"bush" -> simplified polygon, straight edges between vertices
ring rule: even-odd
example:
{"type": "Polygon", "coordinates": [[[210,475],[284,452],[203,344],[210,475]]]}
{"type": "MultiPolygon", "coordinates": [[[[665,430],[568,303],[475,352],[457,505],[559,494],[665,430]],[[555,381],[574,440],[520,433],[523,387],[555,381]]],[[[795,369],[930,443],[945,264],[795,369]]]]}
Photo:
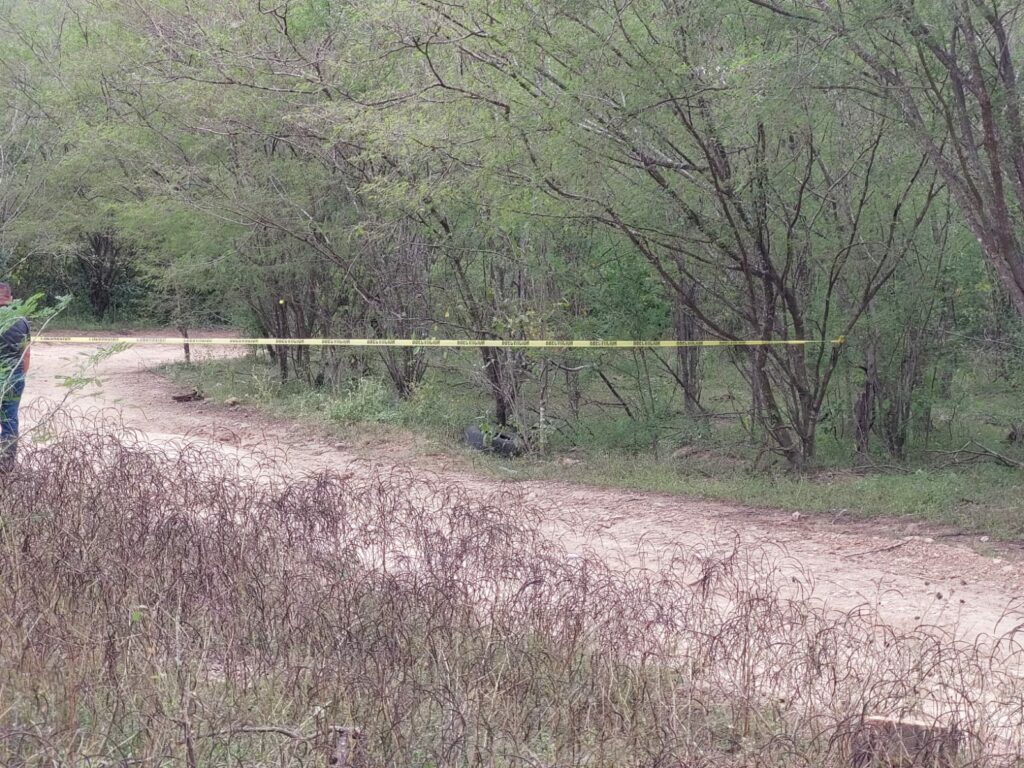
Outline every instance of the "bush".
{"type": "Polygon", "coordinates": [[[474,419],[486,419],[490,412],[491,403],[474,391],[467,392],[438,377],[428,377],[414,389],[410,398],[402,404],[402,423],[413,428],[426,428],[433,433],[451,441],[461,440],[463,431],[468,423],[472,423],[474,419]]]}
{"type": "Polygon", "coordinates": [[[383,382],[375,378],[364,377],[358,380],[355,385],[329,401],[329,415],[332,420],[341,424],[348,424],[360,422],[391,422],[397,420],[397,411],[395,398],[383,382]]]}

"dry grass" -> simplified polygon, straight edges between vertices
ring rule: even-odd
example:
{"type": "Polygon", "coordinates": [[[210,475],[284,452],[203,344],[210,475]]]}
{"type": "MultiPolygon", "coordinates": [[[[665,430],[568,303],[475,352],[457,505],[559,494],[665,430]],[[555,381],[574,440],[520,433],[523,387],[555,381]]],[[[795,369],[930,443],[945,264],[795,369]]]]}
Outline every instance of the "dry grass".
{"type": "Polygon", "coordinates": [[[844,614],[828,612],[807,597],[811,586],[781,579],[771,559],[742,557],[736,552],[681,552],[673,567],[657,572],[614,570],[592,556],[573,556],[541,536],[538,517],[515,496],[472,497],[462,489],[392,472],[364,482],[326,473],[295,480],[244,471],[193,445],[159,451],[122,433],[65,431],[44,447],[27,449],[19,471],[4,479],[0,501],[0,763],[6,766],[324,765],[332,726],[358,726],[365,738],[367,766],[849,766],[851,735],[864,715],[926,718],[962,732],[963,765],[1014,765],[1024,738],[1024,686],[1015,675],[1020,654],[1011,636],[988,648],[958,644],[939,629],[923,627],[904,633],[880,623],[870,608],[844,614]]]}

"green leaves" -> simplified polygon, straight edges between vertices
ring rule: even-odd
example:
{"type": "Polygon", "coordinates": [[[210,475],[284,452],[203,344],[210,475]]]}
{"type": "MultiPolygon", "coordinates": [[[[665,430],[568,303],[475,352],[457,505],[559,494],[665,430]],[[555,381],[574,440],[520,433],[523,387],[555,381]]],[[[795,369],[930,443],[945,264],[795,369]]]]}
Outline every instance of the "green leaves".
{"type": "MultiPolygon", "coordinates": [[[[17,213],[0,223],[0,243],[18,280],[51,290],[91,293],[96,275],[129,289],[132,311],[181,327],[228,318],[270,335],[664,336],[779,337],[840,335],[862,322],[899,325],[900,296],[882,285],[910,286],[907,255],[938,269],[935,230],[959,228],[915,138],[901,129],[901,114],[863,81],[864,62],[831,42],[860,34],[894,71],[941,75],[934,62],[921,68],[913,46],[886,46],[887,35],[906,31],[907,20],[881,0],[848,8],[843,29],[826,24],[829,11],[782,3],[797,15],[776,15],[743,0],[703,3],[563,1],[538,3],[299,0],[283,4],[158,2],[15,0],[0,29],[12,142],[23,150],[0,186],[0,210],[17,213]],[[97,236],[121,249],[116,260],[93,259],[97,236]]],[[[736,360],[778,406],[764,432],[784,441],[799,429],[808,451],[836,362],[797,355],[736,360]]],[[[279,372],[321,382],[366,362],[281,354],[279,372]]],[[[534,357],[484,360],[483,385],[500,401],[502,388],[521,389],[534,357]]],[[[944,272],[960,287],[992,283],[972,248],[944,272]]],[[[384,363],[400,392],[424,374],[421,362],[389,359],[384,363]]],[[[966,317],[987,315],[997,300],[973,289],[971,300],[957,299],[966,317]]],[[[940,3],[915,4],[922,23],[938,28],[951,11],[940,3]]],[[[924,128],[940,129],[943,122],[931,114],[924,128]]]]}

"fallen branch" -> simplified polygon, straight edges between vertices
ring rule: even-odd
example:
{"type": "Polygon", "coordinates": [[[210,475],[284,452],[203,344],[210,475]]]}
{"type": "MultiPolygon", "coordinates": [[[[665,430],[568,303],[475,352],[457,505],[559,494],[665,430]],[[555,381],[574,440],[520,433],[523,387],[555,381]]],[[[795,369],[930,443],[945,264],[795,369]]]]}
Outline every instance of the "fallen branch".
{"type": "Polygon", "coordinates": [[[844,559],[848,559],[865,555],[891,551],[906,545],[909,540],[903,540],[893,544],[882,547],[849,554],[843,556],[844,559]]]}
{"type": "Polygon", "coordinates": [[[1024,463],[1010,458],[991,449],[976,441],[972,440],[967,443],[960,449],[952,451],[945,451],[931,450],[927,453],[948,456],[952,459],[942,466],[948,466],[973,462],[978,460],[991,459],[1002,466],[1017,469],[1024,469],[1024,463]]]}
{"type": "Polygon", "coordinates": [[[281,726],[265,725],[267,726],[237,726],[200,735],[200,738],[211,738],[225,735],[244,734],[269,734],[280,735],[296,741],[309,741],[312,737],[304,736],[295,730],[281,726]]]}

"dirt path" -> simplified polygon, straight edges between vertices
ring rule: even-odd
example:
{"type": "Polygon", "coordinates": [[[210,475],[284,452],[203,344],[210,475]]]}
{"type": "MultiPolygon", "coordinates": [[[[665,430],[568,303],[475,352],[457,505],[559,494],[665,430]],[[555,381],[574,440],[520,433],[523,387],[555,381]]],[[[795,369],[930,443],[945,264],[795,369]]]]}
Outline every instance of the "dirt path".
{"type": "MultiPolygon", "coordinates": [[[[565,483],[528,481],[515,483],[515,487],[544,512],[553,533],[569,547],[592,547],[606,556],[631,564],[655,565],[676,547],[734,546],[779,557],[783,568],[813,580],[816,596],[843,610],[865,603],[877,604],[887,620],[903,625],[935,624],[954,629],[967,640],[1007,632],[1024,619],[1013,606],[1024,593],[1024,559],[1006,551],[981,553],[965,538],[932,538],[914,534],[915,524],[902,522],[854,523],[739,506],[671,496],[585,487],[565,483]]],[[[270,455],[298,473],[327,467],[341,472],[368,473],[379,467],[401,466],[455,480],[482,493],[498,490],[501,482],[476,476],[444,457],[391,449],[353,451],[306,427],[266,417],[254,409],[206,403],[177,403],[170,398],[178,389],[150,369],[182,356],[176,347],[139,346],[107,359],[95,371],[102,383],[79,391],[69,402],[80,409],[111,409],[127,426],[145,432],[154,443],[191,437],[238,457],[270,455]]],[[[36,345],[26,401],[30,427],[33,412],[46,411],[45,401],[57,401],[66,396],[56,377],[68,375],[93,348],[67,345],[36,345]]],[[[204,349],[199,354],[227,354],[204,349]]]]}

